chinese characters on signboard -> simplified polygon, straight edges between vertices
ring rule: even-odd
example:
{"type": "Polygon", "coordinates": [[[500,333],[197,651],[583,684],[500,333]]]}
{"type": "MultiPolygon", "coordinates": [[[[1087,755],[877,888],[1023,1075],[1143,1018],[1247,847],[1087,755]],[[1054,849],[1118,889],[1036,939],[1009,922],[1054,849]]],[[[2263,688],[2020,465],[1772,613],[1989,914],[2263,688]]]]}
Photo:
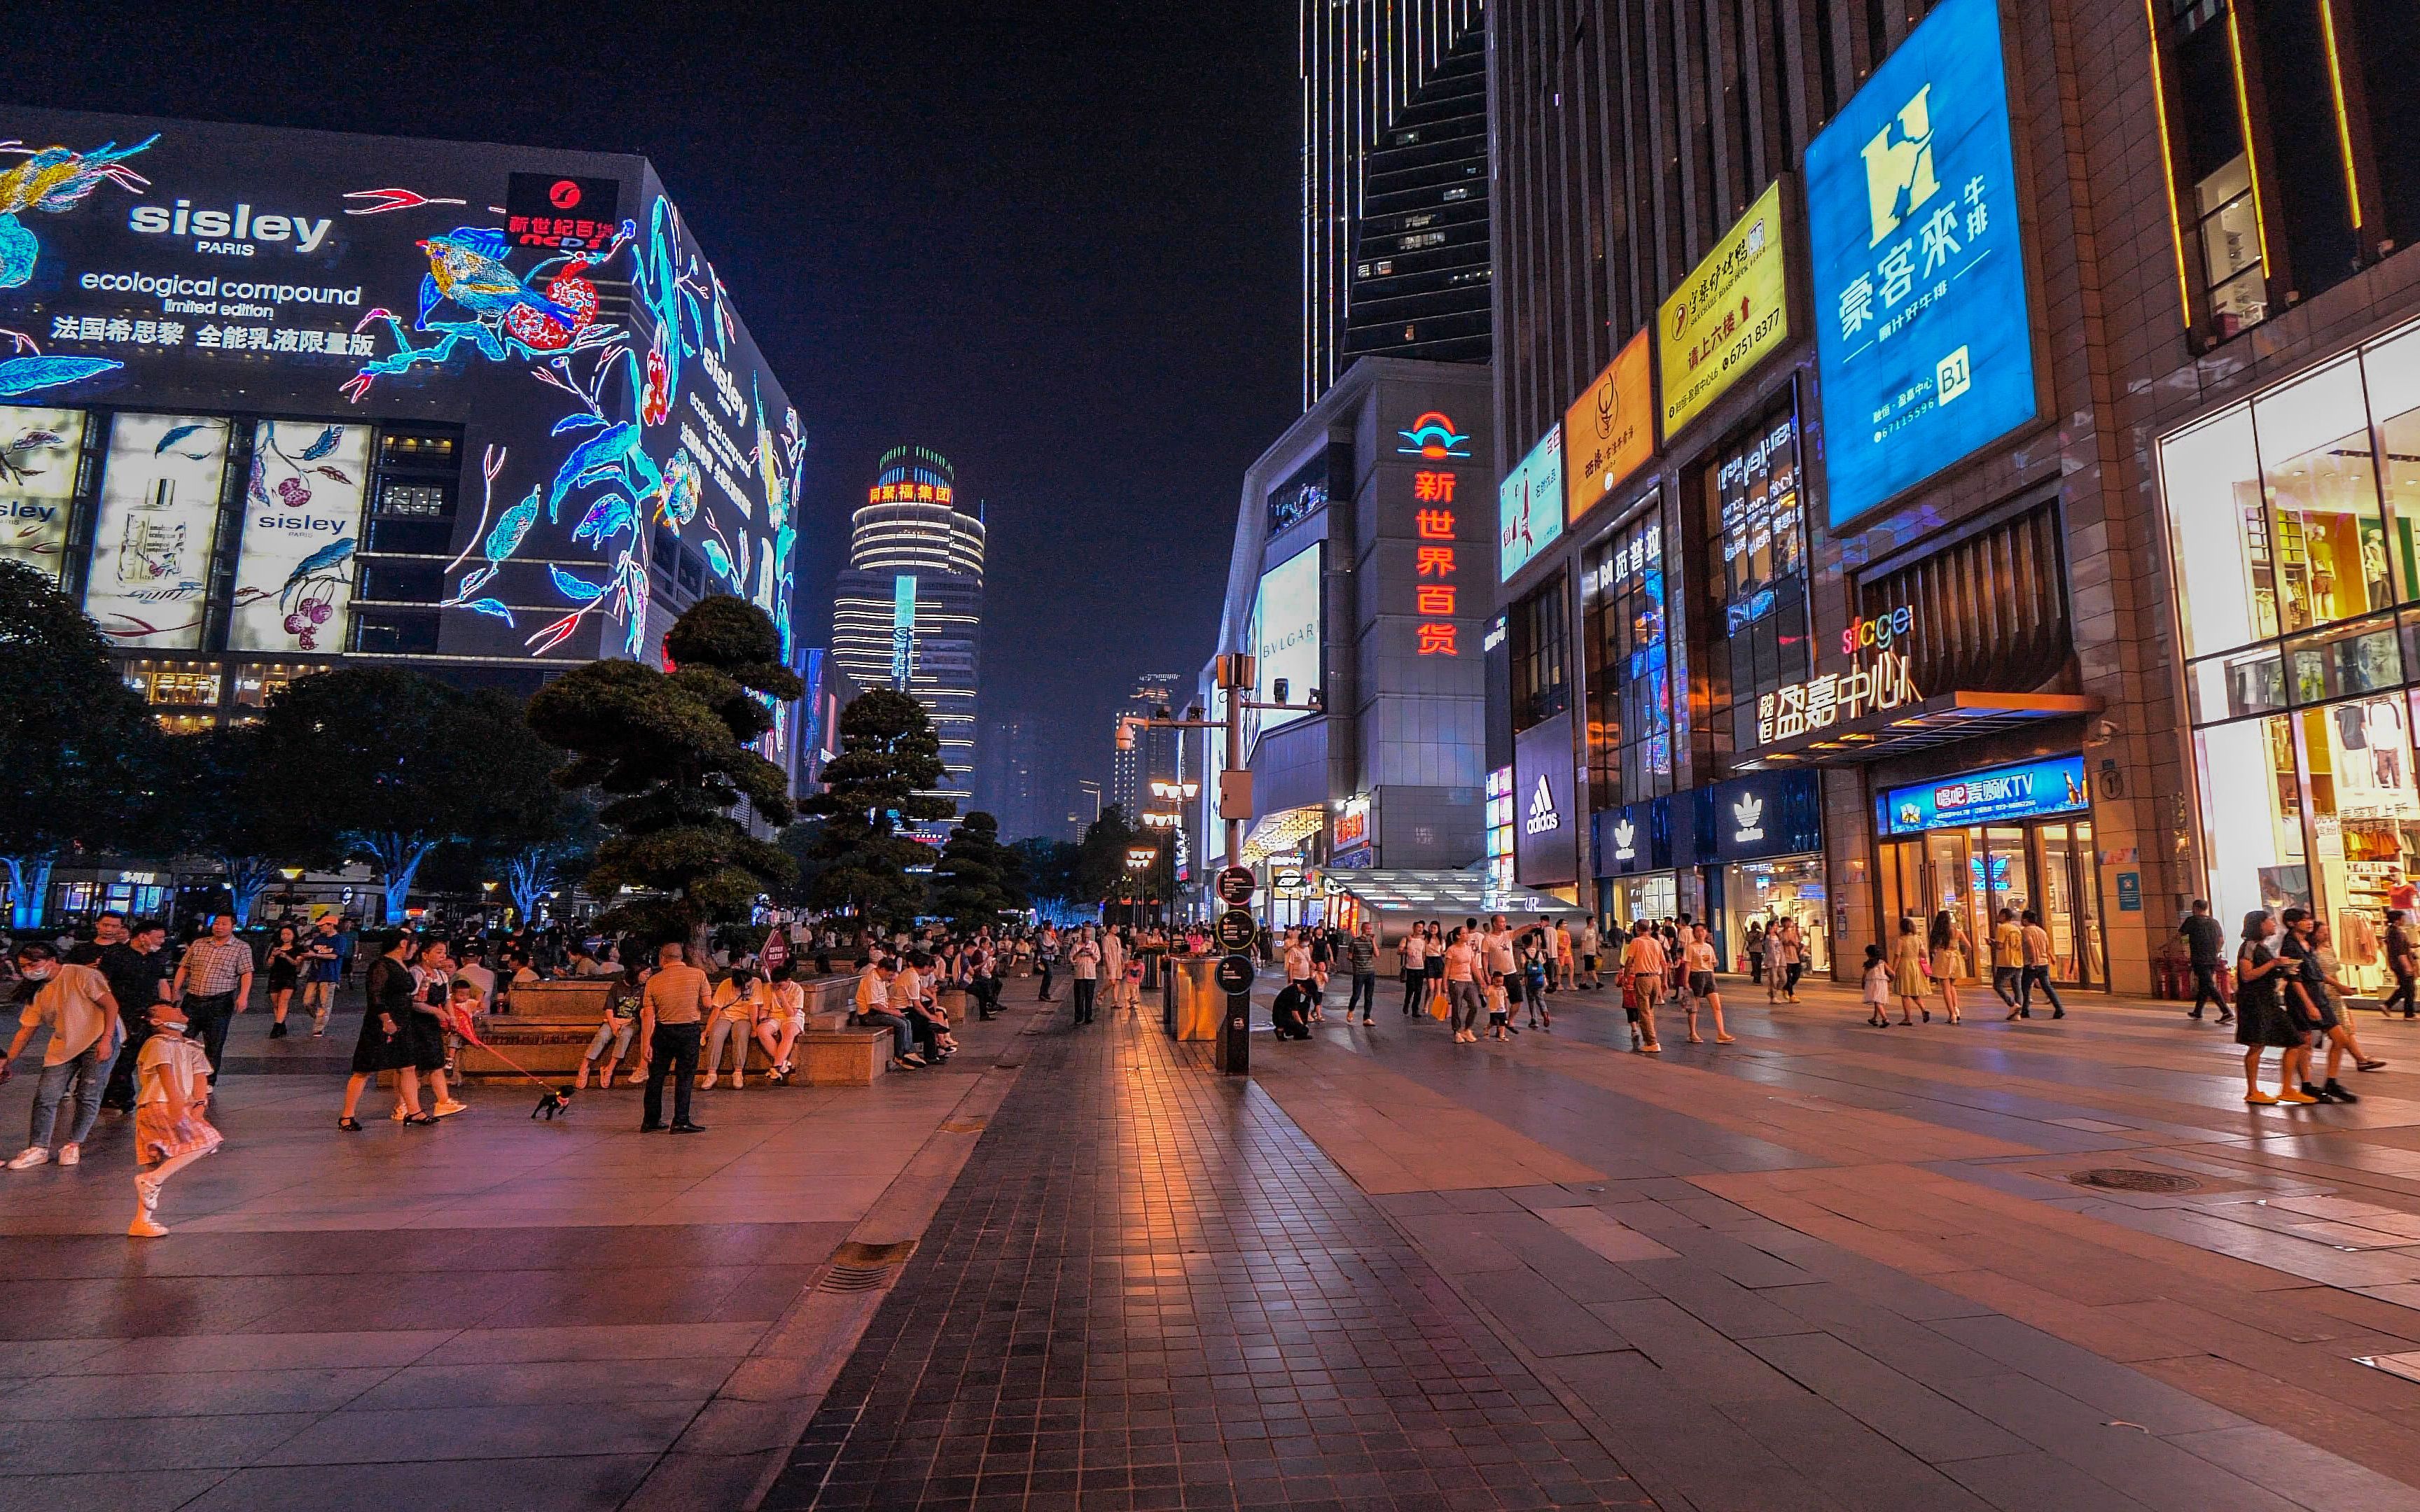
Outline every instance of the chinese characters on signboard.
{"type": "Polygon", "coordinates": [[[1452,471],[1422,470],[1414,473],[1415,525],[1416,529],[1414,609],[1423,620],[1416,628],[1416,649],[1419,656],[1459,656],[1458,628],[1450,620],[1458,611],[1459,585],[1450,580],[1457,571],[1454,504],[1458,475],[1452,471]]]}
{"type": "Polygon", "coordinates": [[[1567,410],[1563,431],[1569,455],[1566,460],[1567,520],[1575,523],[1654,455],[1654,428],[1651,423],[1652,383],[1648,332],[1640,331],[1567,410]]]}
{"type": "Polygon", "coordinates": [[[1757,706],[1757,743],[1761,746],[1789,740],[1823,731],[1870,713],[1895,709],[1921,700],[1911,679],[1911,659],[1906,652],[1892,652],[1840,673],[1827,673],[1761,695],[1757,706]]]}
{"type": "Polygon", "coordinates": [[[1807,150],[1807,213],[1821,379],[1831,432],[1826,460],[1830,519],[1836,524],[1854,518],[2034,417],[2037,408],[2025,279],[2018,230],[2016,181],[1996,0],[1945,0],[1881,66],[1807,150]]]}
{"type": "Polygon", "coordinates": [[[1775,181],[1661,307],[1658,321],[1663,434],[1668,440],[1789,338],[1779,180],[1775,181]]]}
{"type": "Polygon", "coordinates": [[[1556,424],[1499,486],[1499,580],[1507,580],[1560,535],[1565,522],[1562,443],[1562,426],[1556,424]]]}

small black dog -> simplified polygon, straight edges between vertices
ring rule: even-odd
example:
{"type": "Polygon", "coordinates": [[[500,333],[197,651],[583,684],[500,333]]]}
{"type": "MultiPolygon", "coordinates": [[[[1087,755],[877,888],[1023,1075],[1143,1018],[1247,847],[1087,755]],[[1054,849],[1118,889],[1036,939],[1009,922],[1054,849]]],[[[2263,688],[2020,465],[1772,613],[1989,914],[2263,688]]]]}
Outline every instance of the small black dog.
{"type": "Polygon", "coordinates": [[[543,1118],[551,1122],[558,1113],[568,1111],[575,1088],[569,1085],[556,1088],[542,1088],[540,1097],[530,1117],[534,1120],[543,1118]]]}

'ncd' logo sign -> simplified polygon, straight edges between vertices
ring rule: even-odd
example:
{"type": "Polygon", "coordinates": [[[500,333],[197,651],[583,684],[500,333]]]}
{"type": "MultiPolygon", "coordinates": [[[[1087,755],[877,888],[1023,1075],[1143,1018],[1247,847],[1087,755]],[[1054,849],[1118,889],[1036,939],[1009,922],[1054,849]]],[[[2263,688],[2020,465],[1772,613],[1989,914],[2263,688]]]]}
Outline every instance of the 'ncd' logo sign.
{"type": "Polygon", "coordinates": [[[1524,831],[1532,836],[1559,829],[1559,815],[1545,775],[1541,773],[1528,804],[1524,831]]]}
{"type": "Polygon", "coordinates": [[[1878,246],[1898,230],[1904,220],[1937,191],[1929,96],[1932,85],[1928,82],[1864,146],[1861,152],[1866,171],[1871,229],[1869,244],[1878,246]]]}

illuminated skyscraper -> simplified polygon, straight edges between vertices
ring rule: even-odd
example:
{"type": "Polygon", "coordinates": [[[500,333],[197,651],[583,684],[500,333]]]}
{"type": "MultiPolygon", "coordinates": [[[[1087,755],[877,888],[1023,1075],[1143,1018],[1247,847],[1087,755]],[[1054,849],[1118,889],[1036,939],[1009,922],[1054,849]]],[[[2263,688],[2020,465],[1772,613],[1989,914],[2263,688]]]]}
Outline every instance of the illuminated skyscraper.
{"type": "Polygon", "coordinates": [[[936,724],[948,778],[938,792],[965,810],[971,798],[975,747],[975,710],[985,535],[980,510],[960,507],[952,464],[930,448],[902,445],[882,455],[866,502],[855,512],[848,568],[838,578],[831,655],[861,688],[890,687],[909,692],[922,702],[936,724]]]}
{"type": "MultiPolygon", "coordinates": [[[[1138,731],[1131,748],[1114,748],[1108,803],[1123,811],[1128,824],[1139,824],[1146,806],[1151,781],[1173,781],[1177,777],[1177,732],[1150,729],[1138,731]]],[[[1182,679],[1179,673],[1154,673],[1139,675],[1133,691],[1118,711],[1120,716],[1151,716],[1162,709],[1180,710],[1182,701],[1176,691],[1182,679]]]]}
{"type": "Polygon", "coordinates": [[[1356,357],[1368,354],[1481,363],[1490,359],[1492,303],[1482,0],[1301,0],[1299,46],[1303,135],[1303,403],[1308,409],[1356,357]]]}

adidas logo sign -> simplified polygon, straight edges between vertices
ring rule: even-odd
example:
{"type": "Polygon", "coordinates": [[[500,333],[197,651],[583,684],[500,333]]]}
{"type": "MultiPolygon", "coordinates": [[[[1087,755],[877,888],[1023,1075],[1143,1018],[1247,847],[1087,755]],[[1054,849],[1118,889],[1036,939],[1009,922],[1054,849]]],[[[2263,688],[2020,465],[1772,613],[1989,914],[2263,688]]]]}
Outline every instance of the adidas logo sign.
{"type": "Polygon", "coordinates": [[[1559,828],[1559,817],[1544,774],[1541,774],[1529,802],[1525,825],[1526,834],[1536,835],[1559,828]]]}

